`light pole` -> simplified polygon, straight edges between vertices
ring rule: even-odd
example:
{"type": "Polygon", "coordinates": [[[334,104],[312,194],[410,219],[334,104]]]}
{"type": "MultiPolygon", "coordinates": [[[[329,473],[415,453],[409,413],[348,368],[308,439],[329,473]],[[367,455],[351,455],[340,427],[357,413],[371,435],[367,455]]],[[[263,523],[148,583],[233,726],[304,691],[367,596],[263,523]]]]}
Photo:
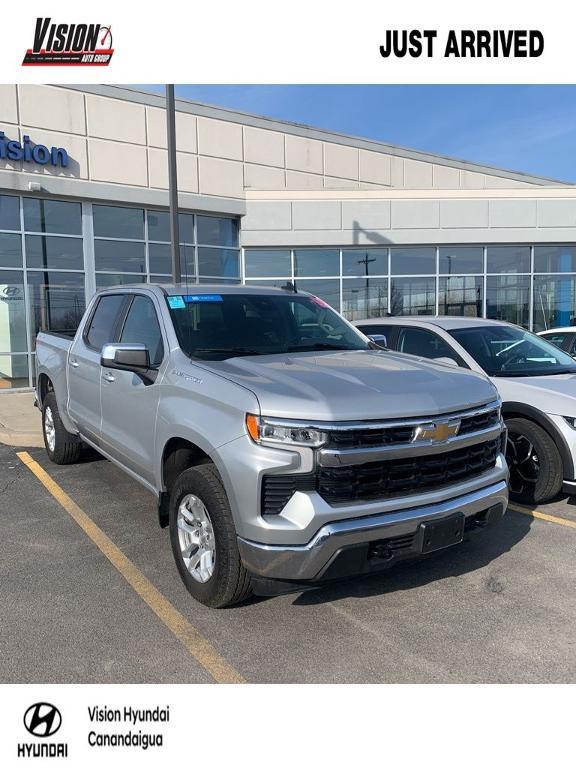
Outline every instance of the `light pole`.
{"type": "Polygon", "coordinates": [[[176,141],[175,108],[174,85],[167,84],[166,89],[167,140],[169,173],[169,199],[170,221],[171,245],[172,279],[174,283],[181,283],[180,249],[179,242],[178,195],[176,141]]]}

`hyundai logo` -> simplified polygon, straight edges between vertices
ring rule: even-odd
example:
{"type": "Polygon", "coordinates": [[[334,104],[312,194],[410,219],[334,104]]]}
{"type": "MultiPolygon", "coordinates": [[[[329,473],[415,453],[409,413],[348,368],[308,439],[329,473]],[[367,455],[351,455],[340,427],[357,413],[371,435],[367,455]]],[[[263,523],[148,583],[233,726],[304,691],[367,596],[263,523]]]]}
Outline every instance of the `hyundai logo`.
{"type": "Polygon", "coordinates": [[[25,727],[30,734],[37,737],[47,737],[56,733],[59,729],[62,722],[62,718],[59,710],[52,704],[45,702],[40,702],[30,706],[26,711],[24,715],[24,723],[25,727]]]}
{"type": "Polygon", "coordinates": [[[14,296],[18,294],[19,292],[19,288],[15,286],[5,286],[3,290],[3,294],[10,297],[10,296],[14,296]]]}

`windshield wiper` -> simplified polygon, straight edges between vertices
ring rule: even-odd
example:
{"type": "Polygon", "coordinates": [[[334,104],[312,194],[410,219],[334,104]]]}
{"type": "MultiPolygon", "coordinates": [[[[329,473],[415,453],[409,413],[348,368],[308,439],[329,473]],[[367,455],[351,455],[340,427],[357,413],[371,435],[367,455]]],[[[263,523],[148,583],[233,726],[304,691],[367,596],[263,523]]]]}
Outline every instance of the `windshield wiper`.
{"type": "Polygon", "coordinates": [[[235,356],[248,355],[256,355],[267,354],[262,351],[245,347],[221,347],[219,348],[195,348],[192,354],[194,355],[198,353],[214,353],[231,354],[235,356]]]}
{"type": "Polygon", "coordinates": [[[358,348],[341,346],[341,345],[318,342],[317,343],[301,345],[294,345],[286,347],[288,352],[301,351],[332,350],[339,350],[350,351],[358,348]]]}

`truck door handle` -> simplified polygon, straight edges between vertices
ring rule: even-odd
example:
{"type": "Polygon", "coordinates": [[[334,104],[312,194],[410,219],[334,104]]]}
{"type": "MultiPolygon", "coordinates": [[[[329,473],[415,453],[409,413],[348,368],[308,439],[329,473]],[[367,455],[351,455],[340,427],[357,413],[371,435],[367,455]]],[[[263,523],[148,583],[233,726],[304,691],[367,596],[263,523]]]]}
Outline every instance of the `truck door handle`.
{"type": "Polygon", "coordinates": [[[79,363],[75,360],[70,360],[70,366],[75,368],[79,367],[79,363]]]}
{"type": "Polygon", "coordinates": [[[115,377],[110,373],[106,373],[103,377],[107,382],[113,382],[115,381],[115,377]]]}

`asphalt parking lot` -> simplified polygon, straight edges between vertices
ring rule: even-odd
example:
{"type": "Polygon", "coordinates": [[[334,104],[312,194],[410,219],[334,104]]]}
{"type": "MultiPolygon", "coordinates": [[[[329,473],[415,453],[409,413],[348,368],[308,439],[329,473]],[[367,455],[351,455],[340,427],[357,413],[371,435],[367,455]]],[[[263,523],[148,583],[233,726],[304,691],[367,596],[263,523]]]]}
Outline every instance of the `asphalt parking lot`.
{"type": "MultiPolygon", "coordinates": [[[[214,611],[192,601],[181,582],[172,559],[167,530],[158,528],[154,498],[107,461],[92,455],[77,465],[59,467],[49,463],[42,449],[29,449],[28,453],[48,474],[48,481],[85,514],[87,523],[125,565],[124,576],[68,511],[19,457],[21,449],[0,445],[0,682],[213,682],[219,668],[221,680],[259,682],[576,682],[576,527],[511,511],[497,527],[476,533],[460,546],[377,576],[269,599],[259,598],[228,610],[214,611]]],[[[576,524],[576,506],[564,499],[538,511],[576,524]]]]}

